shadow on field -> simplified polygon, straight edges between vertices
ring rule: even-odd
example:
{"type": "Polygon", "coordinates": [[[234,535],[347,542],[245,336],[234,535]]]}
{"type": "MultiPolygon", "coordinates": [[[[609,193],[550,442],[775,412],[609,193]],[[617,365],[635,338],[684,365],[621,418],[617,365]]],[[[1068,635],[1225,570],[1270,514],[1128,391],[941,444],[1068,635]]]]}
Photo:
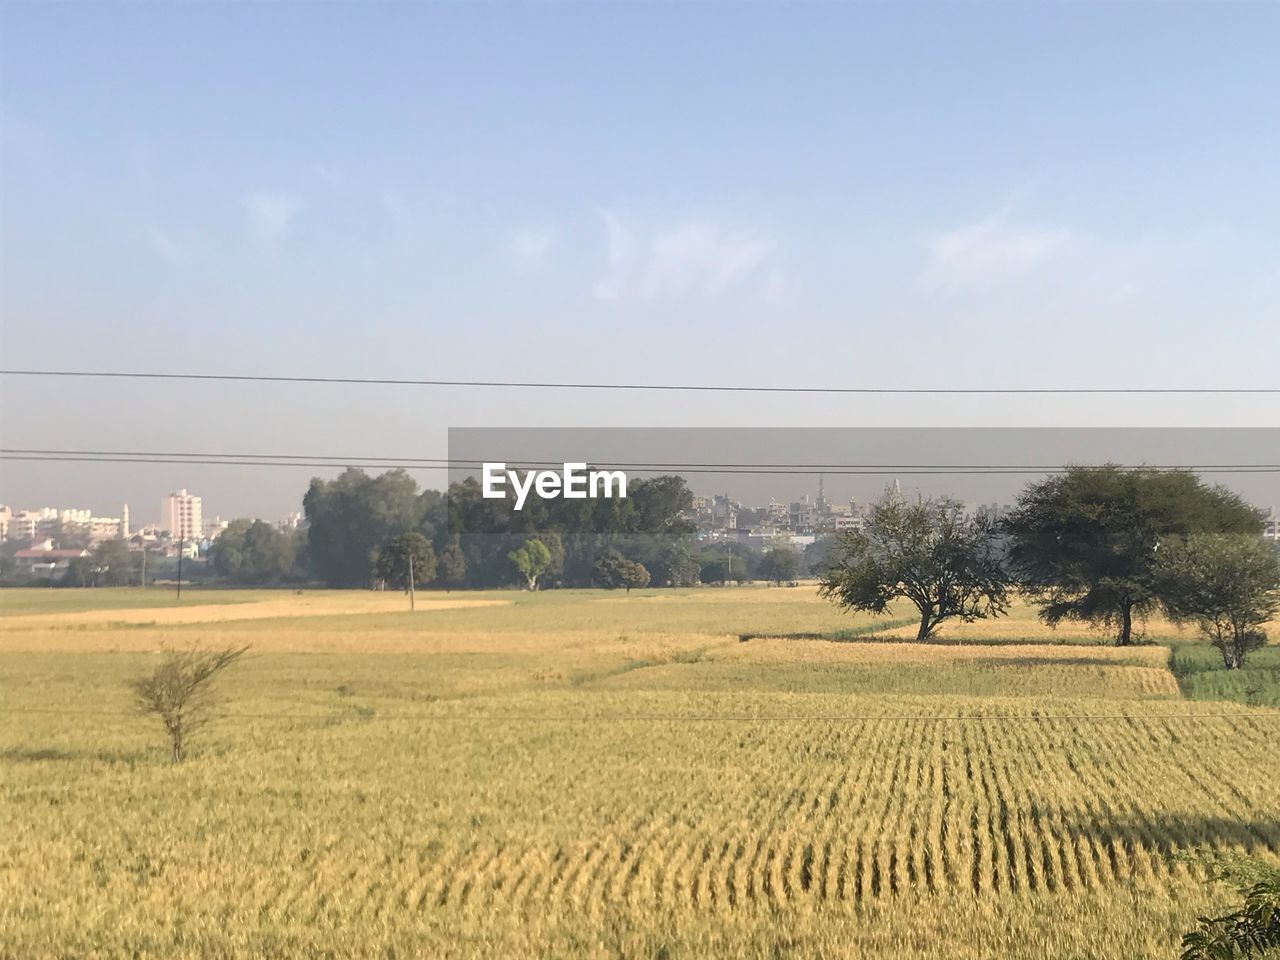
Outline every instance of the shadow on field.
{"type": "Polygon", "coordinates": [[[1280,853],[1280,823],[1273,819],[1260,818],[1240,819],[1171,814],[1112,818],[1091,818],[1065,824],[1068,834],[1075,839],[1092,841],[1108,852],[1114,861],[1117,850],[1147,849],[1168,857],[1176,851],[1203,846],[1235,846],[1250,854],[1263,853],[1280,853]]]}
{"type": "Polygon", "coordinates": [[[1022,645],[1043,646],[1111,646],[1112,642],[1104,638],[1100,639],[1069,637],[1058,639],[1047,639],[1043,637],[971,638],[937,637],[922,642],[911,636],[892,635],[879,632],[916,623],[912,621],[892,621],[869,628],[860,628],[823,632],[784,632],[738,633],[739,642],[764,639],[807,641],[823,641],[836,643],[899,644],[918,644],[922,646],[985,646],[998,647],[1022,645]]]}
{"type": "Polygon", "coordinates": [[[146,760],[149,754],[145,751],[67,750],[52,748],[15,747],[0,750],[0,762],[9,763],[70,762],[91,761],[105,763],[120,763],[135,764],[146,760]]]}

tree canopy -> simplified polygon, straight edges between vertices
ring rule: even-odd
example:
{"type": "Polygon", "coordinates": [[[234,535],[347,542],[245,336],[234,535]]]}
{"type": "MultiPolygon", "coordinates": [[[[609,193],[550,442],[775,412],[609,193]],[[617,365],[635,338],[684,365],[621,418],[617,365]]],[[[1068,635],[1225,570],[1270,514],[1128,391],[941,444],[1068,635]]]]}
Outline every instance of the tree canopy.
{"type": "Polygon", "coordinates": [[[928,640],[940,624],[952,618],[967,622],[1003,614],[1008,606],[1007,582],[995,545],[995,524],[985,515],[965,516],[956,502],[945,498],[921,498],[913,502],[889,492],[874,506],[864,530],[839,533],[828,555],[819,593],[847,609],[883,615],[896,600],[908,600],[920,614],[917,640],[928,640]]]}
{"type": "Polygon", "coordinates": [[[400,589],[416,588],[433,580],[436,575],[437,562],[431,543],[425,536],[416,532],[407,532],[391,538],[378,552],[374,566],[378,577],[388,585],[400,589]]]}
{"type": "Polygon", "coordinates": [[[1260,532],[1259,514],[1236,495],[1220,487],[1209,487],[1190,472],[1104,467],[1074,467],[1026,487],[1005,526],[1010,538],[1009,559],[1018,582],[1041,607],[1041,617],[1052,626],[1068,618],[1115,628],[1118,645],[1132,643],[1134,619],[1155,610],[1160,601],[1155,580],[1156,553],[1162,542],[1199,533],[1239,534],[1260,532]]]}
{"type": "Polygon", "coordinates": [[[616,550],[607,550],[596,559],[593,569],[595,584],[608,589],[625,588],[628,592],[632,589],[647,586],[650,581],[650,573],[642,564],[629,560],[616,550]]]}
{"type": "Polygon", "coordinates": [[[295,569],[297,548],[293,537],[260,520],[242,519],[233,520],[219,535],[211,547],[211,561],[217,575],[232,582],[258,585],[277,582],[290,576],[295,569]]]}
{"type": "Polygon", "coordinates": [[[303,501],[305,515],[308,523],[307,549],[313,571],[322,582],[335,587],[367,586],[370,580],[372,560],[379,547],[398,534],[418,529],[424,516],[426,506],[412,477],[403,470],[393,470],[372,478],[360,470],[349,468],[332,481],[313,479],[303,501]]]}
{"type": "Polygon", "coordinates": [[[437,574],[440,584],[447,589],[459,587],[465,585],[467,568],[466,559],[461,547],[460,538],[455,535],[450,537],[437,557],[437,574]]]}
{"type": "Polygon", "coordinates": [[[1155,568],[1155,588],[1171,618],[1177,622],[1195,622],[1204,636],[1221,654],[1226,669],[1242,668],[1249,653],[1267,644],[1265,626],[1280,610],[1280,552],[1255,535],[1196,534],[1185,538],[1176,538],[1161,544],[1155,568]]]}
{"type": "Polygon", "coordinates": [[[552,560],[552,553],[540,539],[530,538],[508,555],[509,562],[525,580],[525,587],[530,590],[536,589],[539,577],[550,567],[552,560]]]}
{"type": "Polygon", "coordinates": [[[773,582],[778,584],[795,580],[798,574],[801,560],[794,550],[787,546],[775,546],[765,552],[758,567],[757,573],[760,579],[773,582]]]}

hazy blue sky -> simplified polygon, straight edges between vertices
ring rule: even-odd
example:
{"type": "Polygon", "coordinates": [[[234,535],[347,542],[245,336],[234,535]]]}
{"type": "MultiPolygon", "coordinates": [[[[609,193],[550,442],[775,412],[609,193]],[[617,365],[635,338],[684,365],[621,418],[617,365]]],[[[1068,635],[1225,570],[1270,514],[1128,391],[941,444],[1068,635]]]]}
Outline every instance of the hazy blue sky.
{"type": "MultiPolygon", "coordinates": [[[[3,23],[3,366],[411,377],[568,379],[834,385],[1280,385],[1280,4],[716,4],[3,3],[3,23]]],[[[456,390],[4,382],[3,446],[441,456],[448,425],[1278,425],[1275,399],[864,399],[485,393],[456,390]]],[[[277,515],[296,507],[308,470],[3,465],[0,500],[26,506],[74,503],[151,520],[166,489],[183,485],[205,495],[207,513],[277,515]]]]}

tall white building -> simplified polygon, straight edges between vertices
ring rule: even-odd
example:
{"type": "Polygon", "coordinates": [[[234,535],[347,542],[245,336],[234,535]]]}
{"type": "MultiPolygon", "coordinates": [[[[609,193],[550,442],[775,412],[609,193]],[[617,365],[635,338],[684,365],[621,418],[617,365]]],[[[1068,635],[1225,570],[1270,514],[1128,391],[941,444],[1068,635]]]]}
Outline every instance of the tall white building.
{"type": "Polygon", "coordinates": [[[201,497],[189,493],[185,488],[164,498],[161,509],[161,527],[169,531],[173,539],[184,539],[188,541],[198,540],[203,536],[202,506],[201,497]]]}

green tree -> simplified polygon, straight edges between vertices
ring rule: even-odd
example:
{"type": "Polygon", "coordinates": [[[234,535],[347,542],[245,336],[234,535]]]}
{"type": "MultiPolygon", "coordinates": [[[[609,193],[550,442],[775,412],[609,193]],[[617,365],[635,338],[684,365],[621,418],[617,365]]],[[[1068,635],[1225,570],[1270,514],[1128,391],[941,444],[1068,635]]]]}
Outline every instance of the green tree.
{"type": "Polygon", "coordinates": [[[757,572],[761,579],[779,584],[796,580],[799,568],[799,557],[790,547],[782,546],[777,546],[767,550],[762,558],[757,572]]]}
{"type": "Polygon", "coordinates": [[[628,593],[631,589],[647,586],[650,581],[650,573],[643,565],[635,561],[630,560],[617,551],[612,549],[604,552],[596,560],[593,566],[593,580],[596,585],[608,589],[625,588],[628,593]]]}
{"type": "Polygon", "coordinates": [[[875,505],[863,530],[838,533],[820,584],[820,594],[847,609],[883,615],[896,600],[905,599],[917,608],[920,618],[917,640],[928,640],[939,625],[950,618],[967,622],[1005,614],[1008,604],[1006,579],[995,549],[994,523],[984,515],[965,517],[956,501],[923,497],[912,503],[889,492],[875,505]]]}
{"type": "Polygon", "coordinates": [[[658,584],[673,587],[687,587],[696,585],[699,581],[700,565],[683,543],[677,542],[667,542],[662,545],[650,568],[653,575],[653,581],[658,584]]]}
{"type": "Polygon", "coordinates": [[[1007,522],[1010,564],[1022,588],[1041,606],[1040,617],[1051,626],[1069,618],[1114,628],[1118,646],[1132,643],[1134,620],[1154,610],[1160,602],[1155,583],[1155,566],[1159,544],[1172,538],[1199,533],[1260,533],[1260,515],[1234,494],[1220,487],[1208,487],[1190,472],[1122,468],[1111,464],[1100,467],[1075,467],[1025,488],[1007,522]]]}
{"type": "Polygon", "coordinates": [[[1221,653],[1226,669],[1241,669],[1249,653],[1266,645],[1267,637],[1264,627],[1280,610],[1280,552],[1259,537],[1243,535],[1198,534],[1161,543],[1155,568],[1155,588],[1172,620],[1180,623],[1195,622],[1211,645],[1221,653]]]}
{"type": "Polygon", "coordinates": [[[277,582],[289,576],[295,569],[297,548],[293,537],[262,521],[241,518],[231,522],[218,536],[211,547],[211,561],[216,574],[229,582],[256,585],[277,582]]]}
{"type": "Polygon", "coordinates": [[[466,580],[467,567],[465,555],[460,545],[460,537],[453,535],[437,557],[437,574],[440,584],[448,590],[462,586],[466,580]]]}
{"type": "Polygon", "coordinates": [[[430,501],[420,497],[416,481],[403,470],[394,470],[372,478],[360,470],[349,468],[332,481],[313,479],[303,501],[307,521],[307,551],[313,571],[320,580],[333,587],[368,586],[371,560],[381,546],[394,536],[419,528],[430,501]]]}
{"type": "Polygon", "coordinates": [[[835,544],[835,539],[831,536],[824,536],[807,545],[803,552],[803,567],[811,575],[820,577],[825,571],[828,560],[828,556],[835,544]]]}
{"type": "Polygon", "coordinates": [[[128,586],[136,577],[133,558],[124,540],[114,539],[100,542],[95,549],[92,558],[96,573],[95,584],[107,586],[128,586]]]}
{"type": "Polygon", "coordinates": [[[540,539],[532,538],[525,541],[523,545],[508,554],[508,559],[525,580],[527,590],[534,590],[537,586],[538,579],[552,564],[552,553],[540,539]]]}
{"type": "Polygon", "coordinates": [[[66,584],[85,588],[96,585],[98,564],[92,555],[74,557],[69,562],[64,578],[66,584]]]}
{"type": "Polygon", "coordinates": [[[419,532],[409,532],[392,537],[378,552],[374,563],[376,575],[390,586],[408,591],[410,584],[410,571],[412,571],[412,584],[414,589],[435,579],[437,565],[435,555],[429,540],[419,532]]]}
{"type": "Polygon", "coordinates": [[[649,585],[651,576],[647,568],[637,561],[628,560],[623,570],[623,585],[627,592],[634,588],[642,588],[649,585]]]}
{"type": "Polygon", "coordinates": [[[700,572],[700,578],[703,583],[722,585],[729,582],[743,583],[747,578],[746,562],[742,557],[735,555],[726,556],[717,554],[705,558],[701,561],[700,572]]]}
{"type": "MultiPolygon", "coordinates": [[[[1182,960],[1262,960],[1280,955],[1280,871],[1274,865],[1250,858],[1230,858],[1222,865],[1218,856],[1208,856],[1209,864],[1214,869],[1213,880],[1232,883],[1245,898],[1237,909],[1215,917],[1200,917],[1196,930],[1184,935],[1182,960]]],[[[1176,859],[1193,862],[1203,862],[1205,858],[1194,853],[1176,859]]]]}
{"type": "Polygon", "coordinates": [[[692,508],[693,496],[683,477],[672,475],[661,475],[636,481],[633,485],[626,502],[633,512],[628,524],[629,531],[653,534],[689,534],[694,529],[684,516],[692,508]]]}

